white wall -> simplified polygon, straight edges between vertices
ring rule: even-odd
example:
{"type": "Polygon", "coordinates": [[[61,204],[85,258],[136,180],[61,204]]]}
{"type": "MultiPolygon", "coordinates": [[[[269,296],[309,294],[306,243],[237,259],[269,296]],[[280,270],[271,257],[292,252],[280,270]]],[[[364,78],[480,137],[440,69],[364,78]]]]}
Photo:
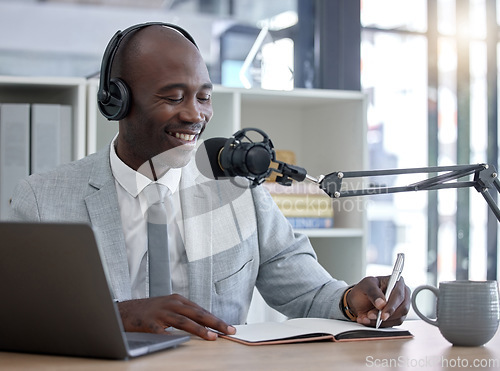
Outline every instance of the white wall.
{"type": "MultiPolygon", "coordinates": [[[[109,40],[117,30],[126,28],[134,24],[151,21],[158,21],[175,23],[185,28],[192,34],[196,41],[206,62],[210,65],[211,59],[211,49],[212,25],[216,19],[204,15],[153,9],[127,8],[53,3],[13,2],[0,2],[0,57],[3,63],[15,63],[17,57],[26,57],[26,69],[36,68],[36,64],[51,63],[52,58],[69,58],[76,62],[88,59],[88,63],[95,65],[97,72],[100,63],[100,59],[109,40]]],[[[23,68],[19,65],[14,67],[23,68]]]]}

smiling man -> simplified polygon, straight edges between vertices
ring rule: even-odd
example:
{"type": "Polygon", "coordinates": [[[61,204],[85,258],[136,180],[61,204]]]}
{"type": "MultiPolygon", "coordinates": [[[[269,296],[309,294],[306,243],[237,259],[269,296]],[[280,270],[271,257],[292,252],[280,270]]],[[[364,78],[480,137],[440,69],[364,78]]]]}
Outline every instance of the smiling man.
{"type": "Polygon", "coordinates": [[[205,64],[196,46],[174,29],[157,25],[143,28],[128,35],[117,50],[111,74],[113,78],[119,78],[127,84],[132,96],[128,114],[119,122],[119,133],[116,143],[116,151],[121,160],[135,170],[154,156],[178,147],[176,151],[171,151],[167,166],[177,168],[185,166],[190,160],[189,154],[195,147],[197,141],[213,114],[211,102],[212,84],[205,64]]]}
{"type": "Polygon", "coordinates": [[[127,33],[114,49],[116,53],[109,77],[120,81],[129,107],[119,119],[119,132],[108,147],[79,161],[64,165],[51,172],[33,175],[19,183],[12,198],[12,216],[14,220],[82,222],[93,226],[109,279],[126,330],[162,333],[170,325],[212,341],[218,336],[211,329],[230,334],[235,331],[231,324],[245,323],[253,291],[256,286],[268,304],[289,317],[319,317],[352,320],[373,326],[380,308],[386,326],[402,323],[408,311],[410,302],[409,290],[401,278],[387,303],[383,296],[389,277],[367,277],[350,289],[344,282],[333,279],[319,264],[307,237],[295,233],[263,187],[241,187],[229,181],[214,181],[203,176],[196,167],[193,157],[196,143],[212,116],[212,86],[207,69],[197,47],[188,34],[171,25],[147,24],[127,33]],[[149,250],[149,223],[146,219],[146,190],[150,185],[166,187],[168,196],[162,195],[161,200],[168,199],[172,205],[167,237],[170,262],[164,263],[172,294],[152,295],[149,263],[155,260],[149,250]]]}

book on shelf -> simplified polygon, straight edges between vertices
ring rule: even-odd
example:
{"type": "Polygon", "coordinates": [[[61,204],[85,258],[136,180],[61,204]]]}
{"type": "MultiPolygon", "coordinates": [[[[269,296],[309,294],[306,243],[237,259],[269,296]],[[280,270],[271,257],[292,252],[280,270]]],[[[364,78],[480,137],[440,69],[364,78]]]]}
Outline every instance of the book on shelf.
{"type": "Polygon", "coordinates": [[[286,217],[289,222],[294,229],[313,229],[320,228],[318,229],[330,228],[334,228],[334,218],[332,217],[286,217]]]}
{"type": "Polygon", "coordinates": [[[333,218],[334,214],[334,211],[331,199],[327,197],[311,195],[284,195],[270,194],[273,200],[281,211],[285,217],[302,217],[325,218],[333,218]]]}
{"type": "Polygon", "coordinates": [[[365,326],[354,322],[331,319],[317,318],[297,318],[288,320],[281,322],[267,322],[244,325],[236,325],[236,335],[220,335],[221,337],[247,345],[266,345],[309,342],[314,341],[349,342],[356,341],[372,340],[395,339],[406,339],[414,337],[410,332],[403,328],[398,327],[382,328],[374,328],[365,326]]]}
{"type": "Polygon", "coordinates": [[[4,103],[0,105],[0,219],[6,219],[8,215],[9,205],[13,190],[19,179],[29,176],[30,166],[30,108],[29,104],[13,103],[4,103]]]}
{"type": "Polygon", "coordinates": [[[50,170],[61,164],[69,162],[73,159],[71,155],[72,147],[72,111],[71,106],[58,104],[37,104],[31,105],[31,173],[37,173],[50,170]]]}

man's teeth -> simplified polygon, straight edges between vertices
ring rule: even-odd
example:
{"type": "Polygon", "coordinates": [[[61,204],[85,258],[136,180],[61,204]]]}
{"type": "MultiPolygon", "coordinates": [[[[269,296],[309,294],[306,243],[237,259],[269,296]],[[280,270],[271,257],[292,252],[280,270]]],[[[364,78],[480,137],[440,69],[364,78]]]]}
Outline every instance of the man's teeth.
{"type": "Polygon", "coordinates": [[[182,140],[187,141],[192,141],[195,137],[197,135],[189,134],[179,133],[175,133],[175,137],[182,140]]]}

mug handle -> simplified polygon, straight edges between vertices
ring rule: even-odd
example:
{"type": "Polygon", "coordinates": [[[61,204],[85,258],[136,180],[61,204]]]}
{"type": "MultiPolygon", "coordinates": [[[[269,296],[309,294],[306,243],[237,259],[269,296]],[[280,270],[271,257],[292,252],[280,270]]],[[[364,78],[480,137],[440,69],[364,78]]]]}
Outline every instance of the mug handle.
{"type": "Polygon", "coordinates": [[[429,290],[435,295],[437,300],[439,293],[439,289],[435,287],[428,285],[423,285],[418,287],[413,291],[411,300],[413,309],[420,318],[426,322],[434,326],[438,326],[438,321],[433,319],[428,318],[428,317],[421,313],[416,304],[416,298],[418,293],[423,290],[429,290]]]}

